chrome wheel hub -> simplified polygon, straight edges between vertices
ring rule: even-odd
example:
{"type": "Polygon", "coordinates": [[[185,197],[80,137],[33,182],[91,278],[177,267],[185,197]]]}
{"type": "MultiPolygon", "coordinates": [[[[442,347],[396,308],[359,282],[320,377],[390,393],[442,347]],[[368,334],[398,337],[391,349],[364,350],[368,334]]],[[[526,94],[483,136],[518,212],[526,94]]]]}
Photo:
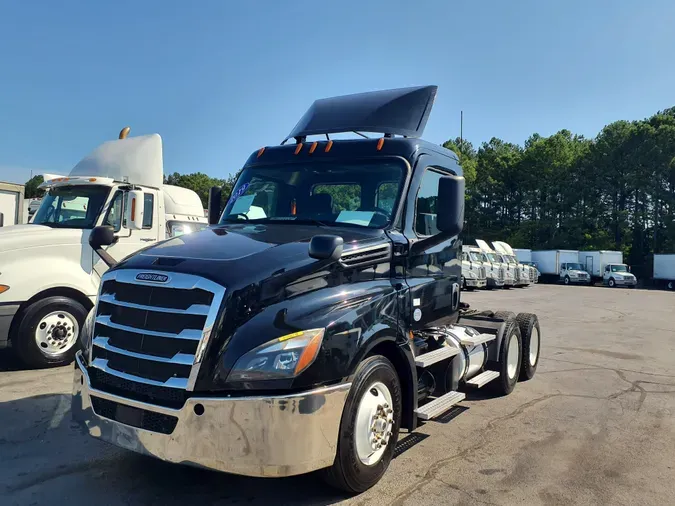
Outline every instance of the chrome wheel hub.
{"type": "Polygon", "coordinates": [[[394,420],[394,412],[392,406],[392,399],[390,391],[383,383],[377,382],[369,387],[360,400],[356,416],[355,433],[356,451],[361,462],[367,465],[373,465],[380,460],[392,435],[394,420]]]}
{"type": "Polygon", "coordinates": [[[38,347],[43,354],[49,356],[59,355],[70,349],[74,345],[77,340],[79,332],[79,324],[73,315],[63,311],[56,311],[48,314],[41,319],[36,328],[35,333],[35,340],[38,347]]]}

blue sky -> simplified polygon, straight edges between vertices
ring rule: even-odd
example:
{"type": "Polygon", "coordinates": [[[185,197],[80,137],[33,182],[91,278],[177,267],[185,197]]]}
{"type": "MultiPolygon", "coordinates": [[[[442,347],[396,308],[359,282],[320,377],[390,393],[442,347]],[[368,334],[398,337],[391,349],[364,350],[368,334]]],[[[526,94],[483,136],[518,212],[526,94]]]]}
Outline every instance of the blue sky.
{"type": "Polygon", "coordinates": [[[63,0],[59,1],[0,2],[0,180],[24,182],[31,172],[65,172],[102,141],[113,139],[124,125],[131,125],[133,135],[157,132],[163,136],[165,172],[203,172],[220,178],[238,169],[253,150],[280,142],[315,98],[378,89],[437,83],[440,89],[424,138],[440,143],[459,134],[459,110],[464,110],[464,136],[476,145],[495,136],[520,144],[534,131],[546,136],[564,128],[592,137],[606,124],[617,119],[638,119],[675,104],[675,68],[673,64],[675,1],[576,1],[373,1],[307,2],[203,0],[191,2],[173,0],[100,2],[63,0]]]}

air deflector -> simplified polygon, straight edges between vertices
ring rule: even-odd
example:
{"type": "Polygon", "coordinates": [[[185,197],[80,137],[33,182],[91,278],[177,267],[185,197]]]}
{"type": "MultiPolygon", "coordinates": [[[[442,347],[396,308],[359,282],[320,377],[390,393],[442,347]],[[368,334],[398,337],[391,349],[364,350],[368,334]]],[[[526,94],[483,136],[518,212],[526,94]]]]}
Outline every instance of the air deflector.
{"type": "Polygon", "coordinates": [[[426,125],[437,90],[437,86],[424,86],[369,92],[316,100],[303,116],[284,141],[293,138],[301,138],[312,135],[348,132],[370,132],[415,137],[420,137],[426,125]]]}

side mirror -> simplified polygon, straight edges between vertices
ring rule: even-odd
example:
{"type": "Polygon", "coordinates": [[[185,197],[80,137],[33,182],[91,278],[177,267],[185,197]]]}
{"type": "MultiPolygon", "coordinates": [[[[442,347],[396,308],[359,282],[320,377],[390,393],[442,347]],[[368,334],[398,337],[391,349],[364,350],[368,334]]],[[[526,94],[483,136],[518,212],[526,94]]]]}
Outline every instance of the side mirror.
{"type": "Polygon", "coordinates": [[[462,232],[464,222],[465,180],[463,177],[451,176],[442,176],[439,181],[437,208],[437,227],[439,231],[448,236],[455,236],[462,232]]]}
{"type": "Polygon", "coordinates": [[[144,192],[141,190],[128,191],[127,199],[126,214],[126,226],[131,230],[143,230],[144,204],[144,192]]]}
{"type": "Polygon", "coordinates": [[[221,215],[221,210],[222,188],[217,186],[212,186],[209,191],[208,208],[208,225],[214,225],[218,223],[221,215]]]}
{"type": "Polygon", "coordinates": [[[109,267],[116,265],[116,261],[107,251],[102,249],[103,246],[108,246],[113,244],[117,241],[117,237],[115,237],[113,229],[111,226],[96,226],[91,232],[89,238],[89,243],[92,248],[109,267]]]}
{"type": "Polygon", "coordinates": [[[104,246],[109,246],[116,242],[117,238],[115,237],[113,227],[109,226],[96,226],[91,232],[89,238],[89,243],[92,248],[96,250],[104,246]]]}
{"type": "Polygon", "coordinates": [[[321,260],[337,260],[341,257],[343,250],[343,241],[342,237],[331,235],[317,235],[312,237],[309,244],[309,257],[321,260]]]}

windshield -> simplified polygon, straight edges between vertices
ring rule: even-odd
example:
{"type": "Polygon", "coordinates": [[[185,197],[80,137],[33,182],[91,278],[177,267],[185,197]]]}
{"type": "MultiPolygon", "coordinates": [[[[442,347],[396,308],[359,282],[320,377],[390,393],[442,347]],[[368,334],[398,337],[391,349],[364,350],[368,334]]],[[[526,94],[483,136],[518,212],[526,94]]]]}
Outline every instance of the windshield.
{"type": "Polygon", "coordinates": [[[197,222],[189,222],[173,221],[167,221],[167,231],[168,237],[177,237],[182,235],[191,233],[199,231],[207,227],[207,223],[197,222]]]}
{"type": "Polygon", "coordinates": [[[584,269],[580,263],[568,263],[567,265],[567,269],[570,270],[584,270],[584,269]]]}
{"type": "Polygon", "coordinates": [[[471,251],[470,254],[472,260],[477,262],[481,262],[484,261],[480,253],[473,251],[471,251]]]}
{"type": "Polygon", "coordinates": [[[88,229],[93,228],[110,192],[110,188],[105,186],[91,185],[82,185],[80,186],[64,186],[53,188],[45,195],[32,223],[61,228],[67,228],[88,229]]]}
{"type": "Polygon", "coordinates": [[[494,263],[501,263],[502,261],[500,257],[497,254],[493,253],[487,253],[487,255],[490,261],[494,263]]]}
{"type": "Polygon", "coordinates": [[[611,265],[611,271],[614,272],[627,272],[628,270],[626,265],[611,265]]]}
{"type": "Polygon", "coordinates": [[[511,264],[517,264],[518,262],[515,256],[507,256],[508,262],[511,264]]]}
{"type": "Polygon", "coordinates": [[[387,160],[380,159],[376,161],[353,161],[279,165],[245,168],[239,178],[220,220],[220,224],[245,221],[255,223],[273,222],[278,223],[310,222],[328,226],[353,226],[373,228],[383,228],[390,224],[395,211],[405,172],[404,162],[397,159],[387,160]]]}

